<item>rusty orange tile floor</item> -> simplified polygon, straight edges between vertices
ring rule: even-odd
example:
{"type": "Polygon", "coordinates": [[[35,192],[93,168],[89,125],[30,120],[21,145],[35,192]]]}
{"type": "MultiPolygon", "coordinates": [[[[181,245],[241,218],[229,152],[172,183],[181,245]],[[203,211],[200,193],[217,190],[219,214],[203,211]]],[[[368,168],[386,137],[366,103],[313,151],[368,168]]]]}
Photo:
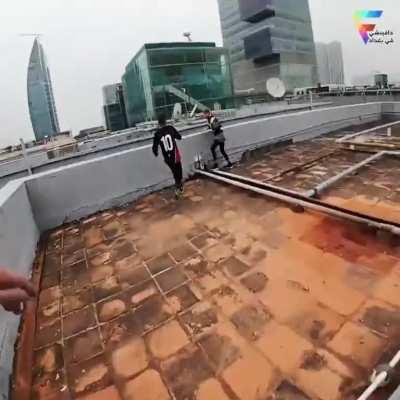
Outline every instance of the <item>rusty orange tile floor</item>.
{"type": "MultiPolygon", "coordinates": [[[[329,400],[352,399],[364,388],[371,370],[382,360],[386,361],[400,346],[400,241],[357,225],[308,212],[296,213],[283,204],[231,187],[204,180],[194,180],[187,184],[184,199],[176,202],[168,190],[150,195],[124,208],[107,211],[51,232],[47,241],[38,310],[33,375],[32,399],[133,400],[195,399],[200,400],[329,400]]],[[[236,169],[242,172],[257,161],[253,161],[236,169]]]]}

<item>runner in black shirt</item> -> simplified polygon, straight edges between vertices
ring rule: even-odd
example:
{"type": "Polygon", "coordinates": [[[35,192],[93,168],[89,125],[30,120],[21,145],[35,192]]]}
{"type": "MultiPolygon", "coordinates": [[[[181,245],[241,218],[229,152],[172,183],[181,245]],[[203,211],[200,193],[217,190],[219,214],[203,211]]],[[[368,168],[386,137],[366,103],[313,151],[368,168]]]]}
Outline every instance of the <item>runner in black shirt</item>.
{"type": "Polygon", "coordinates": [[[181,156],[175,140],[182,140],[180,133],[172,126],[167,124],[165,115],[160,115],[158,119],[159,127],[155,133],[153,141],[153,152],[156,157],[158,156],[158,148],[161,147],[162,152],[165,162],[171,170],[174,177],[176,188],[175,194],[178,199],[183,194],[183,186],[182,182],[183,174],[181,160],[181,156]]]}
{"type": "Polygon", "coordinates": [[[211,149],[212,154],[214,162],[214,168],[218,167],[217,159],[216,150],[219,147],[221,153],[225,159],[227,163],[228,168],[232,167],[232,164],[225,150],[225,143],[226,139],[222,129],[222,125],[218,119],[209,111],[211,110],[207,110],[204,114],[205,118],[206,118],[209,129],[213,132],[214,136],[214,140],[211,149]]]}

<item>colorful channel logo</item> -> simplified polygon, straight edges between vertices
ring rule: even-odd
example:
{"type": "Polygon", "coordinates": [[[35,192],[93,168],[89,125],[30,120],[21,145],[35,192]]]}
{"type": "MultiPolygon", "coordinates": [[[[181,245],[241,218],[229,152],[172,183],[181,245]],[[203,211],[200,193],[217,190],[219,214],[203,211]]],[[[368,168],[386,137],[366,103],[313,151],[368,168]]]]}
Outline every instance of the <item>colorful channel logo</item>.
{"type": "Polygon", "coordinates": [[[353,17],[356,23],[358,31],[364,42],[366,45],[370,41],[370,37],[369,33],[375,31],[376,24],[364,23],[364,20],[375,18],[379,18],[383,15],[383,10],[360,10],[356,11],[353,17]]]}

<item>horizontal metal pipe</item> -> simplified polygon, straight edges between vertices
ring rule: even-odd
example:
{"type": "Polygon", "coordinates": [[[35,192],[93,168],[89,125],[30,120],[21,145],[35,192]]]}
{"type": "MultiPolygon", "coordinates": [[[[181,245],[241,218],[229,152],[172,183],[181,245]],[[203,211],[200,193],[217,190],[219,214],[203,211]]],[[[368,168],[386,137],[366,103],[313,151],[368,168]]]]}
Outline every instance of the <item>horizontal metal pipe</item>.
{"type": "Polygon", "coordinates": [[[390,362],[389,364],[391,368],[395,368],[400,361],[400,351],[396,353],[396,354],[390,362]]]}
{"type": "MultiPolygon", "coordinates": [[[[241,183],[247,184],[251,186],[256,187],[280,194],[286,196],[292,197],[292,198],[319,206],[327,207],[335,211],[341,212],[346,214],[350,214],[356,217],[366,219],[374,223],[384,225],[389,225],[394,227],[400,229],[400,223],[390,221],[371,215],[364,214],[354,210],[347,209],[343,207],[334,204],[326,203],[320,200],[310,197],[308,197],[303,194],[297,192],[291,191],[281,187],[269,187],[266,183],[249,178],[237,175],[231,173],[229,178],[234,181],[241,183]]],[[[213,170],[213,174],[217,175],[224,176],[225,172],[217,170],[213,170]]]]}
{"type": "Polygon", "coordinates": [[[375,130],[383,128],[390,127],[395,125],[400,124],[400,121],[397,121],[393,122],[382,125],[367,129],[363,131],[348,135],[336,140],[337,143],[342,143],[348,140],[349,139],[356,137],[360,135],[375,131],[375,130]]]}
{"type": "MultiPolygon", "coordinates": [[[[388,376],[388,371],[382,371],[374,377],[374,374],[373,376],[373,380],[368,388],[363,392],[361,396],[359,396],[357,400],[367,400],[376,390],[378,388],[383,385],[386,380],[388,376]]],[[[400,351],[398,351],[391,360],[388,365],[389,369],[391,369],[395,368],[400,361],[400,351]]]]}
{"type": "MultiPolygon", "coordinates": [[[[283,189],[280,187],[256,180],[252,178],[245,177],[246,181],[250,183],[255,183],[253,184],[261,185],[267,190],[282,191],[283,189]]],[[[223,171],[219,170],[213,170],[213,172],[219,175],[225,176],[229,178],[236,178],[239,176],[238,175],[223,171]]],[[[302,195],[304,196],[308,194],[304,192],[299,192],[288,189],[285,188],[284,191],[288,193],[290,193],[294,195],[302,195]]]]}
{"type": "Polygon", "coordinates": [[[233,179],[226,178],[215,173],[212,173],[201,170],[195,170],[198,174],[238,187],[285,202],[291,204],[296,205],[322,213],[359,223],[361,223],[374,228],[388,231],[396,235],[400,235],[400,228],[394,225],[387,223],[382,223],[374,221],[368,218],[355,215],[350,211],[334,210],[334,206],[326,204],[316,204],[315,200],[301,199],[293,197],[289,194],[284,194],[265,189],[259,188],[249,184],[239,182],[233,179]]]}
{"type": "Polygon", "coordinates": [[[384,383],[387,377],[387,372],[384,372],[384,371],[377,375],[377,376],[370,386],[365,390],[361,396],[359,396],[357,400],[367,400],[376,390],[379,387],[384,383]]]}
{"type": "Polygon", "coordinates": [[[384,156],[386,152],[379,152],[368,158],[359,163],[352,166],[338,174],[321,183],[308,192],[311,193],[310,198],[317,195],[327,188],[343,178],[355,172],[361,168],[374,161],[384,156]]]}
{"type": "Polygon", "coordinates": [[[381,151],[357,164],[349,168],[337,175],[323,182],[314,188],[307,192],[308,197],[313,197],[317,195],[321,192],[341,179],[355,172],[359,169],[372,162],[386,155],[400,156],[400,151],[381,151]]]}
{"type": "Polygon", "coordinates": [[[321,160],[329,157],[332,156],[342,150],[335,149],[337,150],[331,151],[330,152],[316,158],[312,159],[308,161],[303,164],[297,165],[284,170],[277,174],[276,174],[264,181],[266,182],[270,182],[274,180],[276,178],[281,177],[291,172],[306,169],[310,167],[312,165],[321,160]]]}

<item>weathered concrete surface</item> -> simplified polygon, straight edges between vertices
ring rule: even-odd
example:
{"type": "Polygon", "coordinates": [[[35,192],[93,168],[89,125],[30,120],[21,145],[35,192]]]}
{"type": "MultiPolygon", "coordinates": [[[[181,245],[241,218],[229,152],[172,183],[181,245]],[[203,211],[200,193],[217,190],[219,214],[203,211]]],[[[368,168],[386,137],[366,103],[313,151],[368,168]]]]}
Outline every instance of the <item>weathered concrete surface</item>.
{"type": "MultiPolygon", "coordinates": [[[[31,206],[24,183],[18,182],[11,182],[7,187],[0,191],[0,266],[6,266],[24,275],[29,275],[39,236],[39,231],[33,217],[31,206]]],[[[14,353],[14,344],[18,329],[19,322],[19,318],[0,309],[0,399],[6,399],[8,395],[9,381],[9,377],[12,372],[14,353]]]]}
{"type": "MultiPolygon", "coordinates": [[[[399,268],[400,250],[363,226],[309,212],[295,213],[282,203],[235,188],[207,180],[193,180],[187,184],[183,198],[177,202],[169,190],[154,193],[122,208],[112,209],[59,228],[52,232],[47,243],[39,305],[33,372],[32,399],[93,399],[122,400],[149,399],[244,400],[277,399],[310,400],[355,400],[383,352],[393,355],[391,348],[397,348],[400,331],[400,303],[394,287],[400,282],[399,268]]],[[[244,164],[255,172],[268,167],[270,160],[268,153],[257,165],[244,164]]],[[[320,142],[316,139],[308,150],[318,152],[320,142]]],[[[387,400],[388,395],[373,398],[387,400]]]]}
{"type": "MultiPolygon", "coordinates": [[[[39,232],[55,227],[66,221],[87,216],[96,211],[122,204],[139,196],[171,184],[170,174],[161,159],[155,160],[151,154],[150,143],[136,148],[63,167],[10,183],[0,191],[0,247],[1,263],[28,275],[39,232]]],[[[255,148],[287,138],[302,139],[315,136],[344,127],[378,120],[381,116],[382,103],[375,103],[325,109],[236,123],[226,128],[228,151],[237,160],[245,150],[255,148]]],[[[13,345],[16,336],[17,320],[9,316],[0,316],[0,345],[3,349],[0,353],[0,379],[2,395],[7,392],[7,381],[11,366],[13,345]]],[[[209,154],[211,135],[202,131],[186,136],[181,145],[186,177],[190,172],[194,158],[197,153],[209,154]]],[[[397,110],[398,104],[385,106],[387,110],[397,110]]]]}

